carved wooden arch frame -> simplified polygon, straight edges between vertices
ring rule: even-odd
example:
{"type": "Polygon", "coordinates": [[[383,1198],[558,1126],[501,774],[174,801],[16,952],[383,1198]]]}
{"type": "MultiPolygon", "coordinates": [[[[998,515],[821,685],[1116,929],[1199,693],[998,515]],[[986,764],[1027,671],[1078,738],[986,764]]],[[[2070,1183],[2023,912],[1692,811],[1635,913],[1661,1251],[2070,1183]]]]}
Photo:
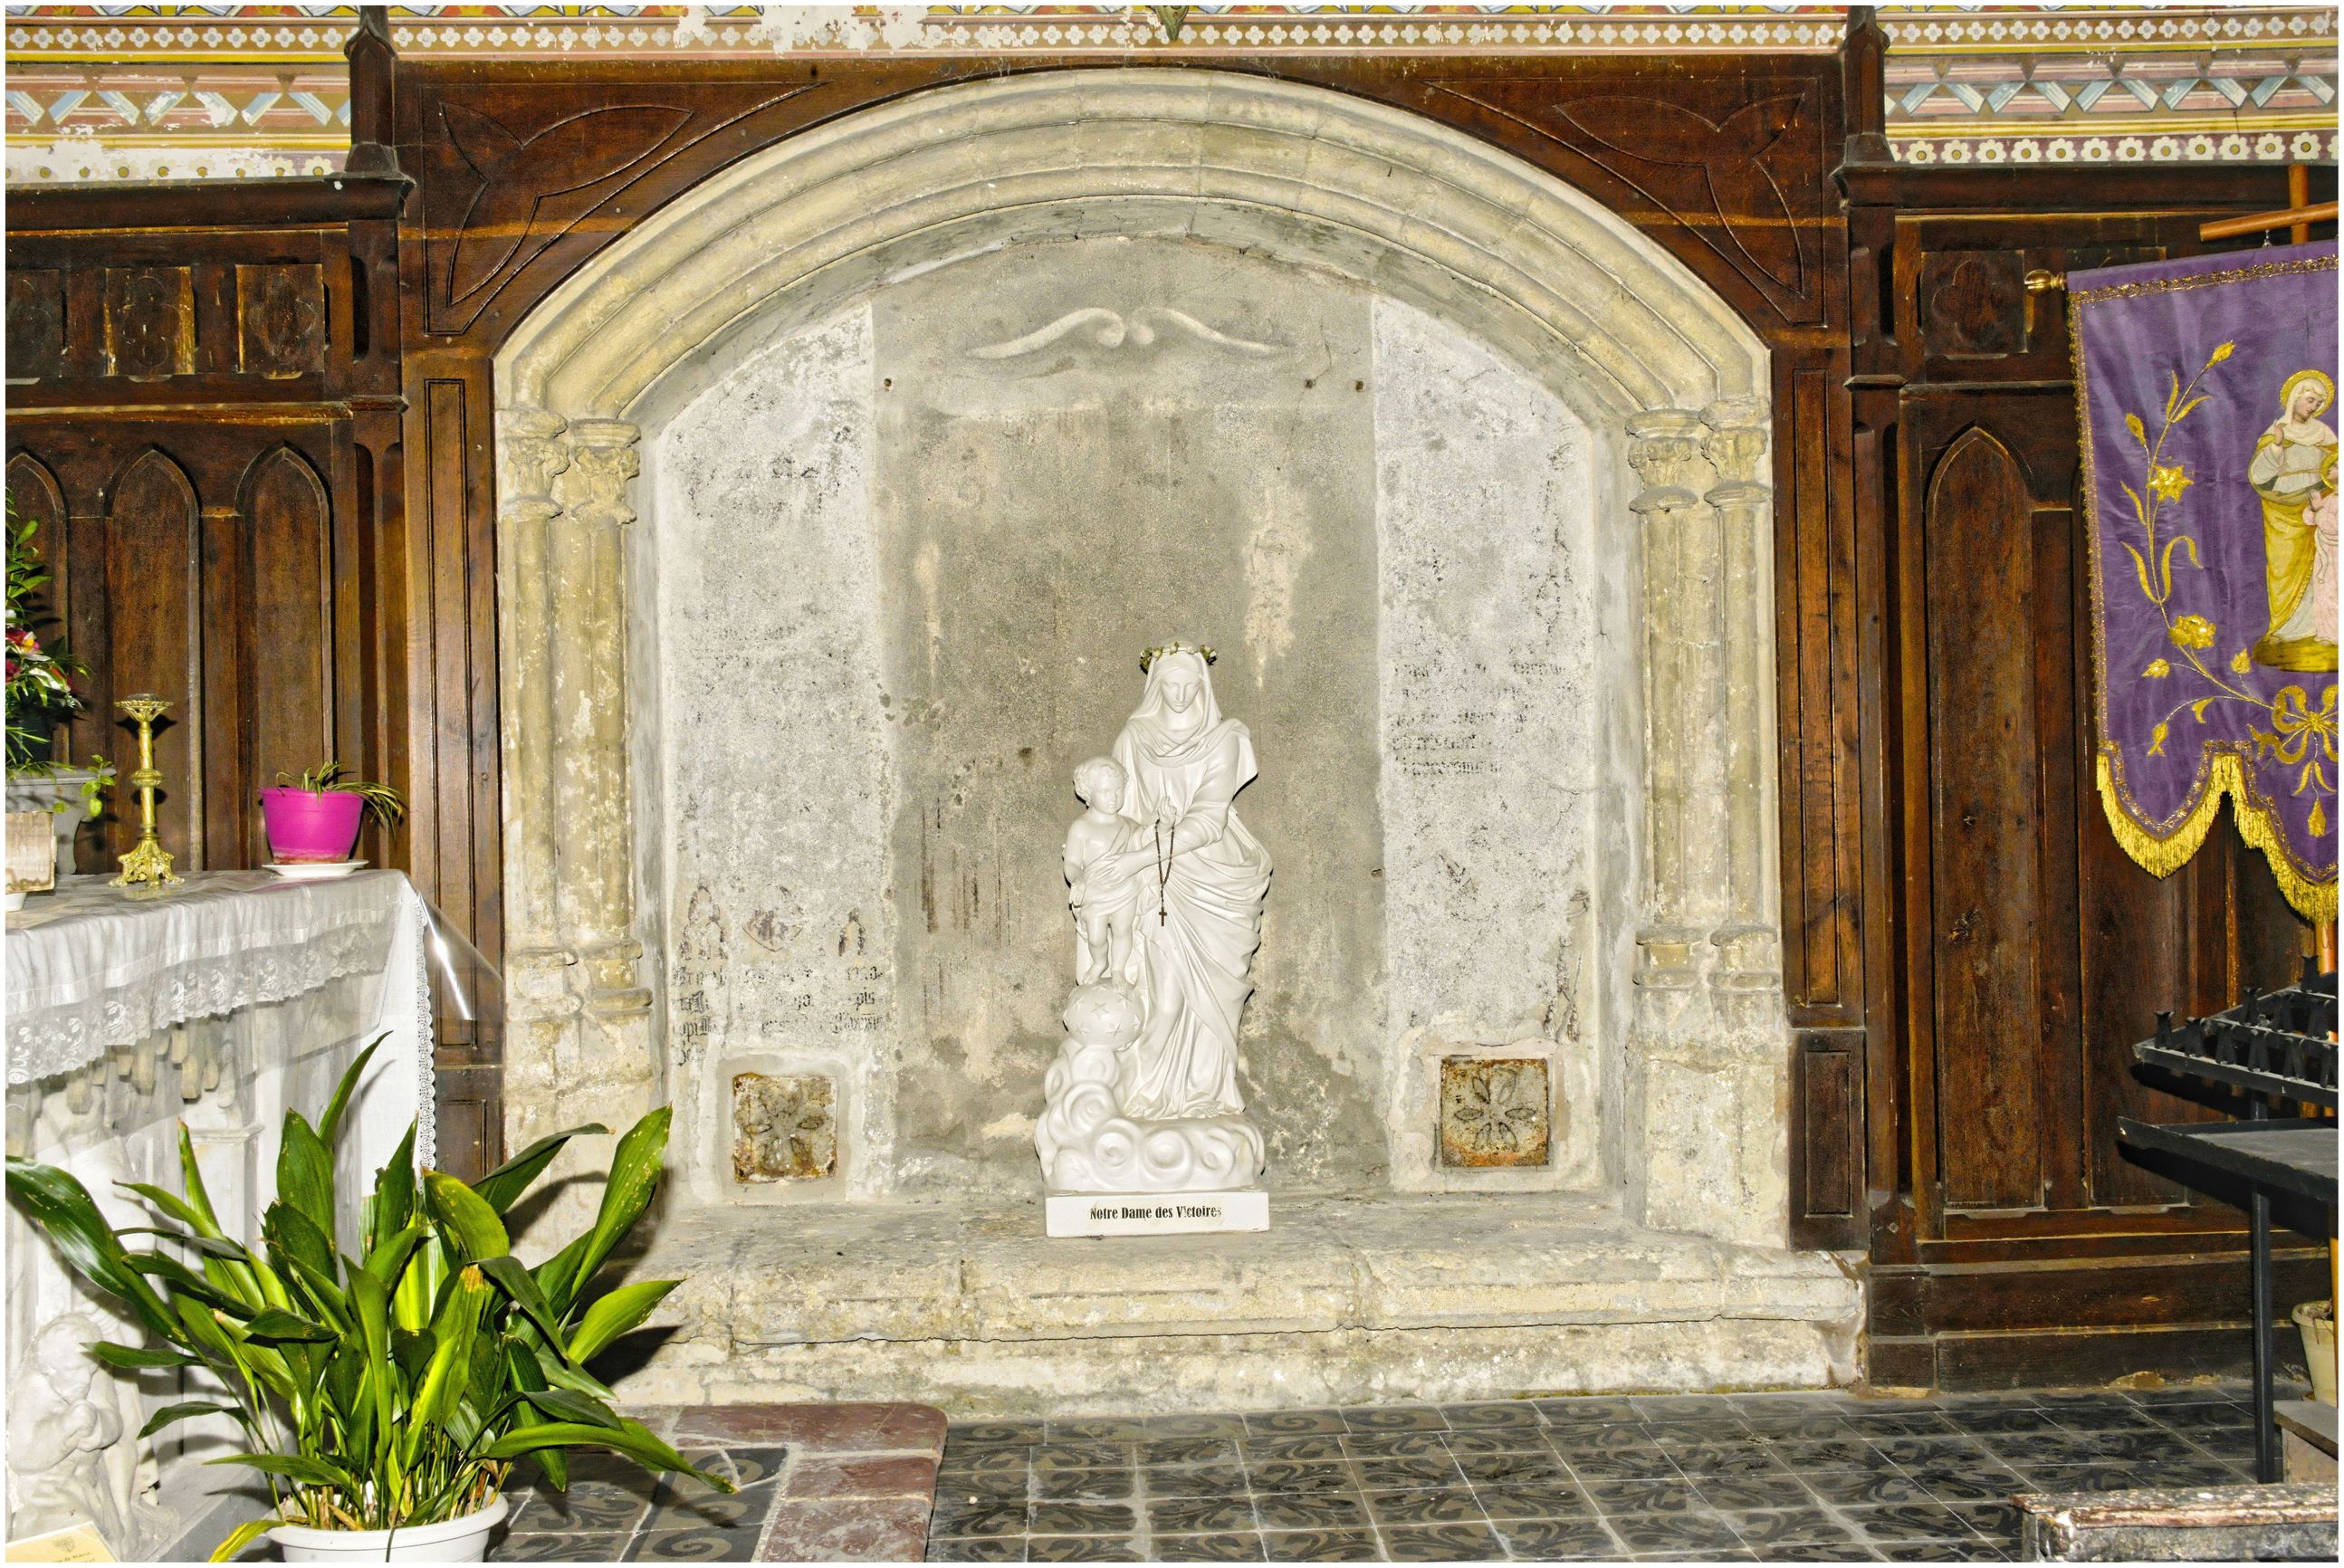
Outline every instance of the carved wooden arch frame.
{"type": "Polygon", "coordinates": [[[508,1138],[518,1146],[558,1125],[626,1117],[656,1098],[660,1068],[641,976],[625,708],[626,611],[620,543],[641,420],[669,384],[746,323],[807,320],[896,273],[1005,241],[1094,234],[1166,233],[1257,246],[1408,299],[1504,350],[1614,439],[1604,507],[1636,540],[1642,596],[1639,738],[1646,762],[1633,925],[1639,954],[1626,1097],[1631,1209],[1678,1228],[1779,1246],[1786,1217],[1787,1013],[1780,966],[1767,349],[1730,305],[1616,212],[1506,152],[1404,110],[1278,78],[1173,68],[1048,72],[928,90],[804,131],[692,187],[602,250],[521,321],[496,356],[499,598],[505,835],[508,1138]]]}

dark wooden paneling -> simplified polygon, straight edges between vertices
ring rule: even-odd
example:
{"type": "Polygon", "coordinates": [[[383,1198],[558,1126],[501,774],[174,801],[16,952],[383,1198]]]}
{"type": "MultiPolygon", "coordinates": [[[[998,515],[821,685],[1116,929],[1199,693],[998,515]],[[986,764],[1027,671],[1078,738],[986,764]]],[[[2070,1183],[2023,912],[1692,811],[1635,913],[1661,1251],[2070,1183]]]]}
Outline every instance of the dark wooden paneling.
{"type": "Polygon", "coordinates": [[[2036,913],[2041,895],[2036,865],[2036,729],[2032,692],[2032,501],[2016,457],[1993,433],[1975,426],[1957,438],[1934,466],[1924,514],[1933,808],[1934,925],[1941,944],[1934,996],[1937,1102],[1964,1107],[1939,1127],[1940,1178],[1949,1207],[2032,1207],[2042,1198],[2036,913]]]}
{"type": "MultiPolygon", "coordinates": [[[[241,507],[246,532],[244,575],[247,635],[243,652],[249,718],[245,735],[248,754],[244,772],[256,789],[273,785],[280,774],[298,774],[336,754],[333,521],[328,493],[320,476],[295,448],[278,447],[257,459],[241,507]]],[[[258,857],[267,847],[256,814],[245,807],[248,857],[258,857]]]]}
{"type": "MultiPolygon", "coordinates": [[[[1898,932],[1871,1027],[1868,1374],[1880,1383],[1989,1387],[2242,1364],[2246,1305],[2238,1214],[2136,1166],[2115,1142],[2117,1115],[2177,1119],[2213,1114],[2144,1085],[2129,1057],[2159,1010],[2205,1011],[2290,977],[2305,931],[2226,822],[2191,866],[2163,881],[2147,875],[2115,845],[2093,784],[2088,596],[2064,295],[2026,293],[2022,276],[2194,253],[2201,214],[2286,204],[2279,171],[2059,171],[2044,173],[1845,168],[1857,299],[1880,298],[1878,330],[1855,345],[1859,511],[1880,519],[1893,663],[1884,794],[1896,814],[1864,883],[1898,932]]],[[[2315,1256],[2290,1263],[2287,1290],[2324,1291],[2315,1256]]]]}
{"type": "MultiPolygon", "coordinates": [[[[204,865],[205,822],[202,813],[203,713],[201,705],[203,607],[198,504],[193,485],[181,466],[159,450],[149,449],[132,459],[109,486],[105,511],[102,597],[106,617],[105,685],[93,691],[111,717],[112,703],[135,693],[153,693],[173,704],[156,733],[155,759],[167,782],[157,797],[158,832],[191,865],[204,865]]],[[[120,854],[136,839],[127,819],[112,836],[120,854]]],[[[135,762],[136,751],[126,733],[114,754],[124,763],[135,762]]],[[[121,815],[134,815],[126,799],[121,815]]]]}
{"type": "Polygon", "coordinates": [[[1861,1028],[1802,1031],[1795,1037],[1790,1143],[1793,1209],[1790,1240],[1797,1247],[1844,1249],[1863,1245],[1865,1210],[1864,1128],[1866,1037],[1861,1028]]]}

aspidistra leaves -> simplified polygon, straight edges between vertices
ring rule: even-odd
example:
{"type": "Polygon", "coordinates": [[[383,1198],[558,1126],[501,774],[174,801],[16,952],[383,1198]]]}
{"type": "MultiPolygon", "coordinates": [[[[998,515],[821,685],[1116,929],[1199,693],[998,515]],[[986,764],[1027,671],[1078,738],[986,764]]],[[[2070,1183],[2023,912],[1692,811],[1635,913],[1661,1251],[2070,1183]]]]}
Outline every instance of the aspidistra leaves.
{"type": "Polygon", "coordinates": [[[620,1337],[640,1325],[662,1299],[681,1282],[672,1280],[648,1280],[621,1285],[590,1305],[571,1335],[569,1347],[571,1357],[578,1362],[587,1361],[620,1337]]]}
{"type": "Polygon", "coordinates": [[[660,1178],[671,1118],[663,1108],[643,1118],[619,1141],[593,1226],[532,1270],[513,1255],[505,1216],[574,1138],[604,1130],[591,1125],[542,1138],[475,1185],[413,1167],[413,1125],[347,1229],[331,1160],[370,1056],[362,1055],[344,1075],[317,1127],[288,1112],[278,1161],[278,1192],[249,1244],[222,1232],[184,1125],[178,1138],[185,1196],[149,1184],[121,1183],[156,1213],[153,1222],[115,1229],[70,1173],[27,1162],[8,1162],[9,1194],[84,1280],[132,1304],[155,1345],[97,1343],[88,1354],[118,1374],[207,1367],[226,1390],[185,1398],[153,1412],[148,1434],[196,1417],[230,1416],[256,1447],[282,1451],[221,1456],[273,1478],[270,1492],[283,1512],[254,1521],[231,1539],[248,1544],[281,1518],[332,1528],[379,1528],[445,1519],[477,1502],[517,1454],[534,1453],[553,1485],[566,1483],[570,1450],[604,1450],[725,1487],[615,1408],[615,1395],[583,1365],[647,1320],[677,1282],[635,1281],[591,1297],[589,1286],[649,1207],[660,1178]],[[126,1250],[131,1234],[159,1238],[158,1250],[126,1250]]]}
{"type": "Polygon", "coordinates": [[[455,1178],[432,1171],[424,1177],[425,1198],[433,1216],[452,1234],[460,1251],[474,1261],[508,1255],[511,1246],[500,1215],[475,1192],[455,1178]]]}
{"type": "Polygon", "coordinates": [[[545,1136],[471,1185],[476,1193],[498,1213],[502,1215],[551,1163],[569,1140],[579,1136],[605,1134],[609,1129],[595,1122],[545,1136]]]}

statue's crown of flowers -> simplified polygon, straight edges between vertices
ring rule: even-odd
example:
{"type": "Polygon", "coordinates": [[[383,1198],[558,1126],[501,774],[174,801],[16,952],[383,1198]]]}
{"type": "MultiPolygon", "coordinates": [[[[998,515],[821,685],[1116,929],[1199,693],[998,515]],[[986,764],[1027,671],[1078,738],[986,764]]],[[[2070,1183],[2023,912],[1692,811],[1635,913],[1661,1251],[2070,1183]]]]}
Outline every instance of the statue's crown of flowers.
{"type": "Polygon", "coordinates": [[[1144,673],[1150,671],[1154,663],[1161,658],[1181,653],[1197,654],[1208,667],[1217,661],[1217,652],[1209,647],[1177,642],[1152,647],[1143,650],[1139,663],[1144,673]]]}

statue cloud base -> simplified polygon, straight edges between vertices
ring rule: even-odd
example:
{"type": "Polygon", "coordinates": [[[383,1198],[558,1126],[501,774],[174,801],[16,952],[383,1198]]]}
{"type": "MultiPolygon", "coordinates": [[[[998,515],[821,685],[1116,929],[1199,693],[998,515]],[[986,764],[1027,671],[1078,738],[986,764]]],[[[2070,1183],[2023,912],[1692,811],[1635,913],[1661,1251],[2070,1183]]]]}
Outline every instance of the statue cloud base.
{"type": "Polygon", "coordinates": [[[1242,1115],[1139,1120],[1121,1114],[1116,1086],[1119,1058],[1138,1031],[1138,1002],[1119,983],[1103,982],[1076,988],[1065,1012],[1069,1035],[1046,1077],[1046,1108],[1036,1127],[1036,1142],[1048,1189],[1055,1192],[1096,1194],[1225,1191],[1247,1187],[1260,1178],[1265,1148],[1258,1129],[1242,1115]]]}

